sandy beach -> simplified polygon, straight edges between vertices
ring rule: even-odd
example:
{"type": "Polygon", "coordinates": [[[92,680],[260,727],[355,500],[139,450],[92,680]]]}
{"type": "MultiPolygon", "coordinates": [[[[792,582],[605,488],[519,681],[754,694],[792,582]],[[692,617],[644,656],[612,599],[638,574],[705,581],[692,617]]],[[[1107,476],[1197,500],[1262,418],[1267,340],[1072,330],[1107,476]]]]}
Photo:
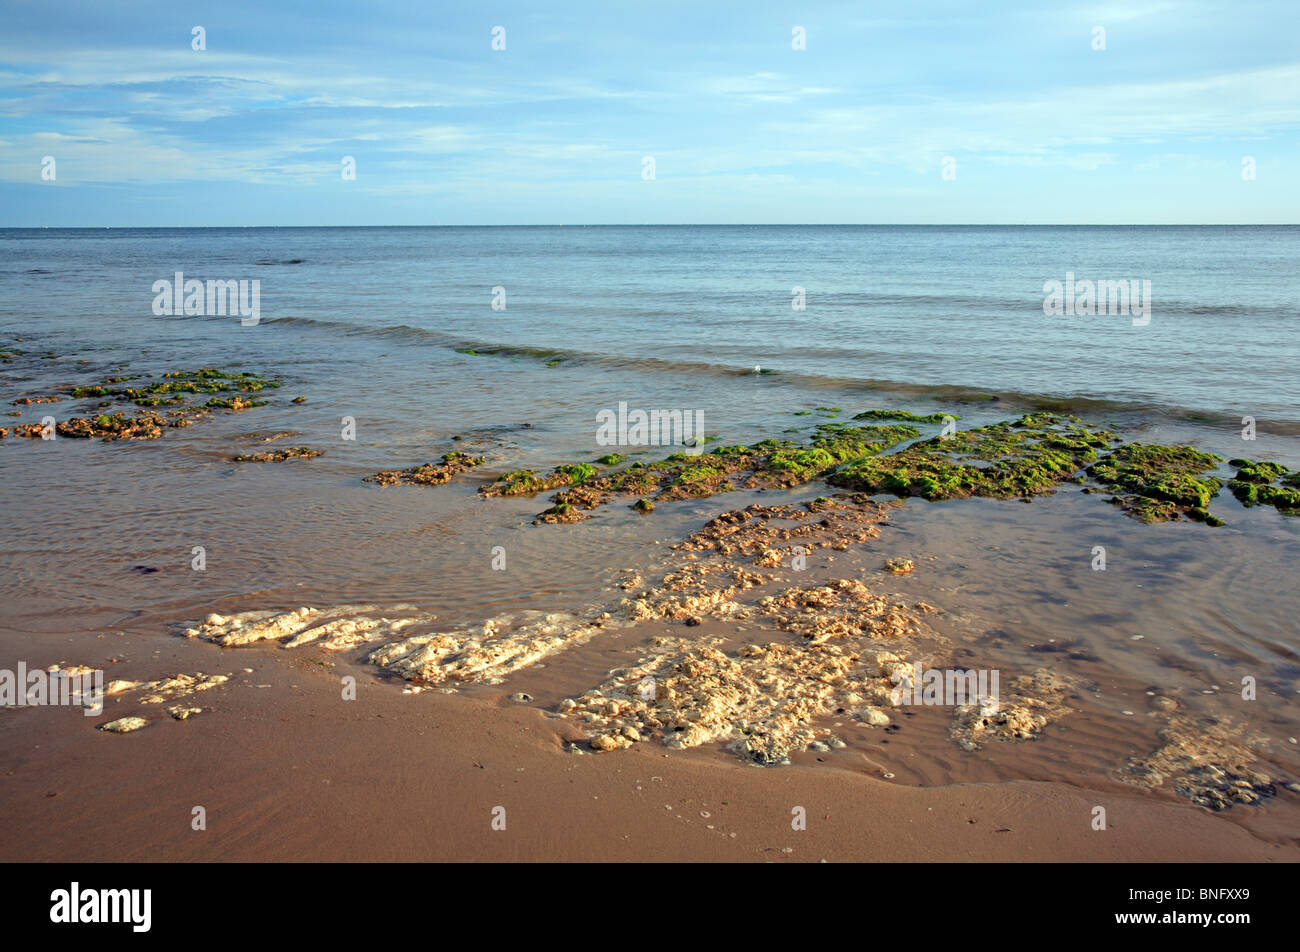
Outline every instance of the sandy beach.
{"type": "MultiPolygon", "coordinates": [[[[121,577],[162,598],[131,617],[90,604],[51,615],[31,600],[41,633],[5,628],[3,656],[58,677],[101,675],[103,709],[90,718],[74,704],[9,705],[1,715],[5,858],[57,860],[207,860],[1296,861],[1294,683],[1274,670],[1238,694],[1219,673],[1253,669],[1241,651],[1201,671],[1164,655],[1177,601],[1201,616],[1206,601],[1187,602],[1187,578],[1232,586],[1265,626],[1282,606],[1239,590],[1277,591],[1282,578],[1260,567],[1245,582],[1220,567],[1286,550],[1285,515],[1255,498],[1290,471],[1186,448],[1137,443],[1069,416],[1038,413],[961,430],[954,415],[820,407],[799,438],[601,456],[535,469],[510,469],[511,444],[494,435],[455,439],[439,460],[331,483],[336,497],[408,520],[412,503],[443,498],[441,521],[478,537],[478,555],[460,566],[462,591],[487,591],[462,621],[408,601],[352,602],[320,584],[297,607],[282,593],[180,594],[202,566],[133,565],[121,577]],[[555,578],[548,553],[571,552],[604,523],[616,525],[629,566],[597,575],[543,609],[513,602],[511,567],[555,578]],[[492,506],[505,506],[514,522],[484,542],[492,506]]],[[[223,478],[214,448],[250,442],[242,420],[264,406],[284,420],[299,412],[276,378],[211,369],[51,390],[49,396],[137,408],[65,421],[60,439],[107,467],[117,455],[200,433],[199,479],[223,478]],[[158,393],[176,407],[157,418],[158,393]]],[[[226,457],[278,478],[281,496],[300,499],[318,453],[226,457]]],[[[5,441],[8,460],[43,450],[39,430],[16,427],[5,441]]]]}
{"type": "Polygon", "coordinates": [[[180,723],[165,717],[135,734],[112,738],[92,729],[79,711],[59,711],[57,718],[10,711],[0,721],[4,753],[0,811],[5,818],[4,859],[73,861],[312,860],[843,862],[882,861],[1294,861],[1298,856],[1286,822],[1261,814],[1242,824],[1224,822],[1210,811],[1106,784],[1093,788],[1069,783],[1024,781],[930,787],[898,786],[858,764],[757,768],[715,756],[643,746],[611,755],[566,755],[564,747],[578,732],[538,711],[507,700],[439,695],[403,696],[395,685],[362,680],[357,704],[340,704],[338,680],[317,665],[266,648],[228,655],[194,642],[131,635],[61,646],[65,653],[111,651],[134,676],[161,676],[177,670],[230,671],[233,680],[204,698],[205,714],[180,723]],[[1109,830],[1093,831],[1091,810],[1106,805],[1109,830]],[[207,830],[191,829],[194,806],[206,807],[207,830]],[[806,808],[807,830],[791,829],[792,809],[806,808]],[[496,807],[505,807],[506,829],[491,828],[496,807]]]}

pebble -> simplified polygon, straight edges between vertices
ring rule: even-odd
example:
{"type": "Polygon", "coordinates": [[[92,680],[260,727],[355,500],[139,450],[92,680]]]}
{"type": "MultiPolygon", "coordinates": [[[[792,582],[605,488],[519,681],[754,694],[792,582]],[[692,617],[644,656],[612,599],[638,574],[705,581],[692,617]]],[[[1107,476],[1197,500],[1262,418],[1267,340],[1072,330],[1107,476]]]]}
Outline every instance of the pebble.
{"type": "Polygon", "coordinates": [[[127,716],[107,723],[99,726],[99,730],[115,733],[125,733],[137,730],[144,727],[147,723],[146,719],[136,716],[127,716]]]}
{"type": "Polygon", "coordinates": [[[861,709],[859,715],[862,720],[869,725],[875,727],[884,726],[890,724],[890,718],[886,713],[878,708],[868,706],[861,709]]]}

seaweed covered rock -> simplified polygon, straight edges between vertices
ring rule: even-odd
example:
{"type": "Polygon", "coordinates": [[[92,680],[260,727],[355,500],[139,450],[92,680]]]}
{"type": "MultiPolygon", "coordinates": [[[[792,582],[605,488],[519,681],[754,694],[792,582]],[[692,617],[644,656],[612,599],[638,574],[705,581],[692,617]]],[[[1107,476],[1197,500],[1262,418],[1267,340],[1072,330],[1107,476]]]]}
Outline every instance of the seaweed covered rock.
{"type": "MultiPolygon", "coordinates": [[[[193,371],[173,371],[149,383],[131,387],[117,386],[141,378],[137,375],[121,375],[108,378],[96,384],[61,388],[71,400],[100,399],[93,415],[71,417],[55,424],[56,435],[71,438],[100,438],[105,441],[157,439],[168,428],[184,427],[209,416],[213,410],[239,411],[265,405],[267,401],[250,399],[246,395],[281,386],[278,380],[265,378],[253,372],[230,372],[208,367],[193,371]],[[130,416],[123,410],[111,412],[114,402],[143,408],[130,416]],[[190,401],[191,395],[216,394],[202,404],[190,401]],[[171,406],[171,410],[150,412],[162,406],[171,406]]],[[[43,428],[36,424],[25,424],[14,428],[14,435],[32,438],[43,437],[43,428]]],[[[60,395],[23,398],[23,405],[60,401],[60,395]]]]}
{"type": "Polygon", "coordinates": [[[1239,469],[1234,480],[1262,484],[1270,484],[1289,474],[1290,470],[1284,465],[1270,461],[1255,461],[1239,458],[1235,458],[1229,461],[1229,465],[1239,469]]]}
{"type": "Polygon", "coordinates": [[[232,394],[236,396],[225,398],[214,397],[207,405],[230,409],[243,407],[230,407],[225,404],[238,402],[246,406],[263,405],[257,402],[248,401],[239,395],[280,387],[279,380],[265,378],[253,372],[224,371],[214,367],[205,367],[194,371],[175,371],[164,374],[162,378],[145,384],[129,387],[119,387],[115,385],[141,378],[134,376],[119,376],[107,379],[97,384],[72,388],[69,394],[75,399],[94,397],[108,397],[144,407],[167,405],[186,405],[189,396],[204,394],[232,394]]]}
{"type": "Polygon", "coordinates": [[[278,462],[298,458],[314,458],[322,455],[323,451],[301,446],[272,451],[265,451],[257,453],[236,455],[233,460],[239,462],[278,462]]]}
{"type": "Polygon", "coordinates": [[[1233,494],[1244,506],[1271,505],[1284,514],[1300,514],[1300,473],[1293,473],[1284,465],[1269,461],[1256,462],[1244,459],[1232,459],[1229,464],[1238,467],[1237,475],[1227,484],[1233,494]],[[1272,485],[1279,479],[1282,485],[1272,485]]]}
{"type": "Polygon", "coordinates": [[[114,414],[101,414],[92,418],[75,417],[69,420],[56,424],[56,431],[59,436],[71,438],[100,438],[106,442],[121,440],[143,440],[159,438],[166,426],[173,425],[165,418],[153,413],[141,413],[129,417],[124,411],[114,414]]]}
{"type": "Polygon", "coordinates": [[[598,473],[594,466],[584,463],[559,465],[545,476],[539,476],[532,468],[507,472],[479,490],[482,495],[507,497],[525,495],[533,495],[539,492],[570,486],[580,486],[591,480],[598,473]]]}
{"type": "MultiPolygon", "coordinates": [[[[753,445],[717,446],[707,453],[676,452],[657,462],[636,462],[604,474],[590,463],[561,464],[544,476],[528,469],[506,473],[479,491],[488,496],[518,496],[556,489],[585,490],[583,498],[551,497],[556,506],[540,515],[537,522],[577,521],[571,513],[560,508],[565,502],[580,508],[596,508],[616,495],[637,497],[648,501],[648,505],[632,504],[638,513],[653,511],[653,501],[703,498],[738,489],[791,488],[824,476],[844,462],[879,452],[920,435],[920,431],[909,425],[859,426],[832,423],[820,425],[807,445],[772,438],[753,445]]],[[[595,461],[603,464],[622,457],[612,454],[595,461]]]]}
{"type": "Polygon", "coordinates": [[[400,484],[437,485],[447,482],[454,476],[462,474],[472,468],[483,464],[487,458],[456,451],[445,454],[439,463],[429,463],[403,470],[383,471],[364,478],[365,482],[374,482],[384,486],[400,484]]]}
{"type": "Polygon", "coordinates": [[[1209,503],[1222,489],[1221,480],[1203,474],[1216,470],[1223,459],[1215,454],[1201,451],[1189,446],[1166,446],[1155,444],[1132,443],[1120,447],[1108,456],[1089,467],[1088,473],[1113,492],[1124,511],[1146,523],[1177,519],[1182,515],[1214,525],[1221,525],[1222,521],[1208,512],[1209,503]]]}
{"type": "Polygon", "coordinates": [[[856,420],[899,420],[913,422],[938,423],[944,423],[950,420],[961,419],[953,414],[937,413],[922,415],[903,410],[870,409],[857,414],[852,418],[856,420]]]}
{"type": "Polygon", "coordinates": [[[1117,438],[1109,431],[1087,429],[1077,419],[1046,414],[1032,414],[1015,421],[998,423],[919,441],[896,453],[859,459],[828,476],[828,483],[857,492],[917,496],[932,500],[982,496],[1005,498],[1024,497],[1053,492],[1059,483],[1074,476],[1117,438]]]}
{"type": "MultiPolygon", "coordinates": [[[[625,463],[623,455],[612,452],[593,461],[557,465],[545,475],[528,468],[507,472],[479,490],[486,496],[519,496],[560,489],[536,523],[565,523],[583,520],[588,512],[619,496],[631,497],[630,506],[639,513],[651,512],[656,502],[706,498],[723,492],[794,488],[818,479],[849,492],[850,498],[886,494],[935,500],[981,497],[1027,500],[1054,493],[1067,481],[1084,484],[1086,493],[1110,491],[1113,503],[1137,520],[1148,523],[1189,518],[1215,527],[1224,524],[1208,507],[1224,486],[1215,474],[1223,458],[1191,447],[1125,443],[1112,431],[1087,425],[1077,417],[1047,412],[1028,413],[1019,418],[923,438],[919,424],[952,423],[952,414],[921,415],[899,410],[865,410],[848,422],[823,421],[803,441],[769,438],[750,445],[717,445],[708,452],[676,452],[658,461],[625,463]]],[[[1300,476],[1279,463],[1232,460],[1240,469],[1228,486],[1245,505],[1272,505],[1287,515],[1300,512],[1300,476]]]]}
{"type": "Polygon", "coordinates": [[[538,514],[534,521],[535,524],[549,523],[554,524],[570,524],[589,519],[589,515],[571,503],[561,502],[553,507],[538,514]]]}

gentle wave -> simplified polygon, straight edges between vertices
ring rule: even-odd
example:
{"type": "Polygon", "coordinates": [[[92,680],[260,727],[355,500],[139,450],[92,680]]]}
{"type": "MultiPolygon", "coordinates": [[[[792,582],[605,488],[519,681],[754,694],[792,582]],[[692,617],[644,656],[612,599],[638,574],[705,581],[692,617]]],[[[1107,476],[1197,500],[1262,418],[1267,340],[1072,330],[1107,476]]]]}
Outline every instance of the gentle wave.
{"type": "MultiPolygon", "coordinates": [[[[614,354],[583,350],[522,346],[469,338],[404,324],[378,327],[353,322],[287,317],[262,322],[273,326],[308,327],[347,335],[425,342],[432,346],[482,357],[519,358],[568,365],[592,365],[611,369],[721,377],[772,376],[807,389],[845,390],[879,393],[937,403],[984,404],[1026,411],[1046,411],[1074,414],[1136,414],[1172,421],[1236,429],[1240,424],[1240,411],[1226,408],[1194,408],[1159,402],[1076,395],[1058,395],[1011,389],[990,389],[957,384],[925,384],[877,378],[819,374],[773,368],[749,368],[712,362],[614,354]]],[[[1272,417],[1259,423],[1259,430],[1286,436],[1300,436],[1300,420],[1272,417]]]]}

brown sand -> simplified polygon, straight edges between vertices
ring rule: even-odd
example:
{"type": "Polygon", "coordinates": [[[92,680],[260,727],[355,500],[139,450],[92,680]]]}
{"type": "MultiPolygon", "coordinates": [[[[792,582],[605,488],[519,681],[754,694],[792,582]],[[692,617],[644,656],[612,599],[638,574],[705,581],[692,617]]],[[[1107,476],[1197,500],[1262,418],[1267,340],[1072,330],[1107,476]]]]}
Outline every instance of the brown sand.
{"type": "MultiPolygon", "coordinates": [[[[831,764],[763,768],[705,750],[667,750],[655,744],[599,754],[568,753],[565,742],[582,736],[576,725],[508,700],[507,686],[470,695],[408,694],[370,667],[324,667],[311,656],[269,647],[234,650],[142,632],[44,643],[51,656],[31,663],[79,660],[106,667],[106,678],[154,679],[179,672],[234,675],[229,682],[179,702],[205,709],[182,722],[128,700],[108,699],[102,716],[86,717],[77,709],[27,708],[0,712],[0,836],[5,860],[423,860],[880,861],[969,860],[1296,861],[1300,851],[1286,831],[1248,830],[1201,807],[1113,784],[1100,791],[1054,781],[909,787],[831,764]],[[150,725],[134,733],[111,736],[93,725],[146,709],[150,725]],[[357,675],[357,701],[341,700],[340,676],[357,675]],[[1107,808],[1107,830],[1092,830],[1093,807],[1107,808]],[[190,829],[195,805],[206,809],[207,830],[190,829]],[[807,830],[792,830],[792,809],[806,808],[807,830]],[[505,807],[506,830],[491,828],[495,807],[505,807]]],[[[11,632],[0,638],[5,658],[30,641],[11,632]]]]}

